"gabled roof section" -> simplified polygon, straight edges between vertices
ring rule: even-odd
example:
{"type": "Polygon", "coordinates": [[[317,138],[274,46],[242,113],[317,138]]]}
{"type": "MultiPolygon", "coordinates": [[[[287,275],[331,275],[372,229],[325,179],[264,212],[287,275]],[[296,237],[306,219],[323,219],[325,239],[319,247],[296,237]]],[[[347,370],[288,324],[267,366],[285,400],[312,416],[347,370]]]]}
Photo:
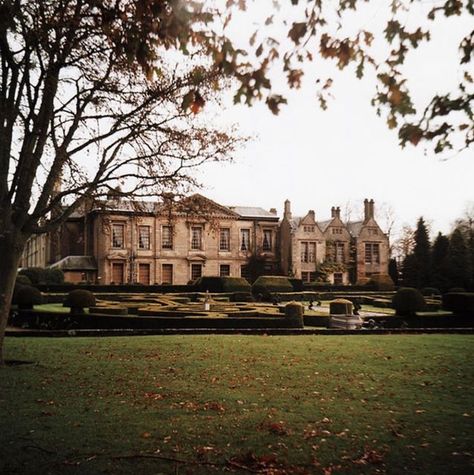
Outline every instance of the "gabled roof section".
{"type": "Polygon", "coordinates": [[[321,230],[324,232],[326,231],[328,227],[333,221],[333,219],[328,219],[330,220],[318,221],[317,223],[321,230]]]}
{"type": "MultiPolygon", "coordinates": [[[[196,193],[188,197],[183,198],[182,200],[171,204],[172,212],[180,215],[191,216],[213,217],[216,218],[239,219],[240,215],[228,207],[222,205],[202,195],[196,193]]],[[[165,211],[170,208],[164,203],[160,209],[165,211]]]]}
{"type": "Polygon", "coordinates": [[[301,223],[302,218],[300,217],[294,217],[289,220],[290,226],[292,231],[296,231],[300,225],[301,223]]]}
{"type": "Polygon", "coordinates": [[[348,222],[346,226],[349,231],[349,232],[353,237],[357,237],[359,236],[361,231],[364,226],[364,221],[355,221],[353,222],[348,222]]]}

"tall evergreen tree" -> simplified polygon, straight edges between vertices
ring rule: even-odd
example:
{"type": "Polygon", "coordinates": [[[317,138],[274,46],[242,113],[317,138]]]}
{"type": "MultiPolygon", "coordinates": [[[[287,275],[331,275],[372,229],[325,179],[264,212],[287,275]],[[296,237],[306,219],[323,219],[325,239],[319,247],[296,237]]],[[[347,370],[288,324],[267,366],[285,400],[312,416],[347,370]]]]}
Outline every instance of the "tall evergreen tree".
{"type": "Polygon", "coordinates": [[[399,281],[399,276],[398,267],[396,259],[392,258],[389,260],[388,269],[388,273],[395,285],[398,285],[399,281]]]}
{"type": "Polygon", "coordinates": [[[444,292],[450,287],[449,280],[448,254],[449,250],[449,238],[440,232],[437,236],[433,244],[432,251],[432,285],[440,290],[444,292]]]}
{"type": "Polygon", "coordinates": [[[402,277],[402,285],[406,287],[417,287],[417,268],[415,254],[411,253],[406,256],[404,260],[403,260],[401,273],[402,277]]]}
{"type": "Polygon", "coordinates": [[[448,274],[450,287],[458,287],[466,289],[470,288],[472,283],[471,256],[462,232],[458,227],[453,232],[450,238],[447,260],[448,264],[448,274]]]}
{"type": "Polygon", "coordinates": [[[420,217],[418,221],[414,236],[415,244],[413,252],[416,265],[416,279],[415,286],[420,289],[427,286],[431,285],[431,275],[432,271],[431,258],[431,246],[429,238],[428,230],[423,217],[420,217]]]}

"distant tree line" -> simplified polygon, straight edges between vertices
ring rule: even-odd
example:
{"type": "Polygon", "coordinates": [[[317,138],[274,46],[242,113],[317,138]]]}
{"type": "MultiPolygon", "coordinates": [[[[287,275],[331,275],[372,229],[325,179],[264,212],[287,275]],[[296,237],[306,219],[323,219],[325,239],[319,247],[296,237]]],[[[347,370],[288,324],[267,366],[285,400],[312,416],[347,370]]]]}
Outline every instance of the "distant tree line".
{"type": "Polygon", "coordinates": [[[428,229],[423,217],[419,218],[416,229],[413,234],[413,245],[411,250],[407,253],[402,262],[400,279],[402,285],[420,289],[432,287],[444,292],[454,288],[468,290],[474,290],[474,216],[467,212],[465,217],[456,221],[455,227],[451,234],[446,237],[440,231],[432,243],[430,239],[428,229]]]}

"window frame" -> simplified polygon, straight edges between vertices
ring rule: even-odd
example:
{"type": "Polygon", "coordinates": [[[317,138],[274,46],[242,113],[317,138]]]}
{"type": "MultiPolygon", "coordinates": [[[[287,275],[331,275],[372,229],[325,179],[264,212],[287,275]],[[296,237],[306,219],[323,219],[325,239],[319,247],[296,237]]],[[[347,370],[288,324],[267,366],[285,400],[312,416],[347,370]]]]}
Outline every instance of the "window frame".
{"type": "Polygon", "coordinates": [[[111,248],[114,249],[124,249],[125,247],[125,224],[123,223],[119,223],[115,222],[117,223],[112,223],[111,238],[111,248]],[[116,229],[120,229],[121,239],[121,243],[122,244],[118,245],[115,244],[117,236],[116,233],[116,229]]]}
{"type": "Polygon", "coordinates": [[[219,251],[224,252],[230,252],[231,248],[230,243],[230,228],[226,227],[227,228],[220,228],[219,231],[219,251]]]}
{"type": "Polygon", "coordinates": [[[174,241],[173,237],[174,230],[172,225],[162,225],[161,228],[161,249],[166,250],[173,250],[174,246],[174,241]],[[166,233],[170,233],[167,235],[166,233]]]}
{"type": "Polygon", "coordinates": [[[219,276],[222,277],[230,277],[231,275],[231,268],[230,264],[220,264],[219,267],[219,276]],[[223,273],[223,270],[224,268],[228,271],[223,273]]]}
{"type": "Polygon", "coordinates": [[[190,247],[191,251],[202,251],[203,249],[203,227],[194,225],[195,226],[191,226],[190,247]],[[195,238],[199,238],[197,239],[195,241],[195,238]]]}
{"type": "Polygon", "coordinates": [[[239,250],[242,251],[250,251],[250,246],[251,248],[250,241],[250,229],[246,228],[241,228],[240,231],[239,250]]]}
{"type": "Polygon", "coordinates": [[[140,250],[150,250],[151,248],[151,226],[147,225],[139,225],[138,228],[138,239],[137,248],[140,250]],[[141,231],[144,231],[142,230],[146,230],[145,240],[143,243],[143,237],[141,231]]]}
{"type": "Polygon", "coordinates": [[[273,229],[267,229],[263,229],[263,231],[262,250],[265,252],[272,252],[273,250],[273,229]]]}

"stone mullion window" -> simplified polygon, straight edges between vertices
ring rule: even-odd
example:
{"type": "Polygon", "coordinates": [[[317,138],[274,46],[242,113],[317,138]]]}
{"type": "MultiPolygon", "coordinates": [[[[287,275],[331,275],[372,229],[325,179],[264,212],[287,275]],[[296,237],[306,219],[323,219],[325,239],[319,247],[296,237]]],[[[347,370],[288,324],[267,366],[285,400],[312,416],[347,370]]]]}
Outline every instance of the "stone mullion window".
{"type": "Polygon", "coordinates": [[[367,264],[380,263],[380,253],[379,244],[377,243],[365,243],[365,263],[367,264]]]}

